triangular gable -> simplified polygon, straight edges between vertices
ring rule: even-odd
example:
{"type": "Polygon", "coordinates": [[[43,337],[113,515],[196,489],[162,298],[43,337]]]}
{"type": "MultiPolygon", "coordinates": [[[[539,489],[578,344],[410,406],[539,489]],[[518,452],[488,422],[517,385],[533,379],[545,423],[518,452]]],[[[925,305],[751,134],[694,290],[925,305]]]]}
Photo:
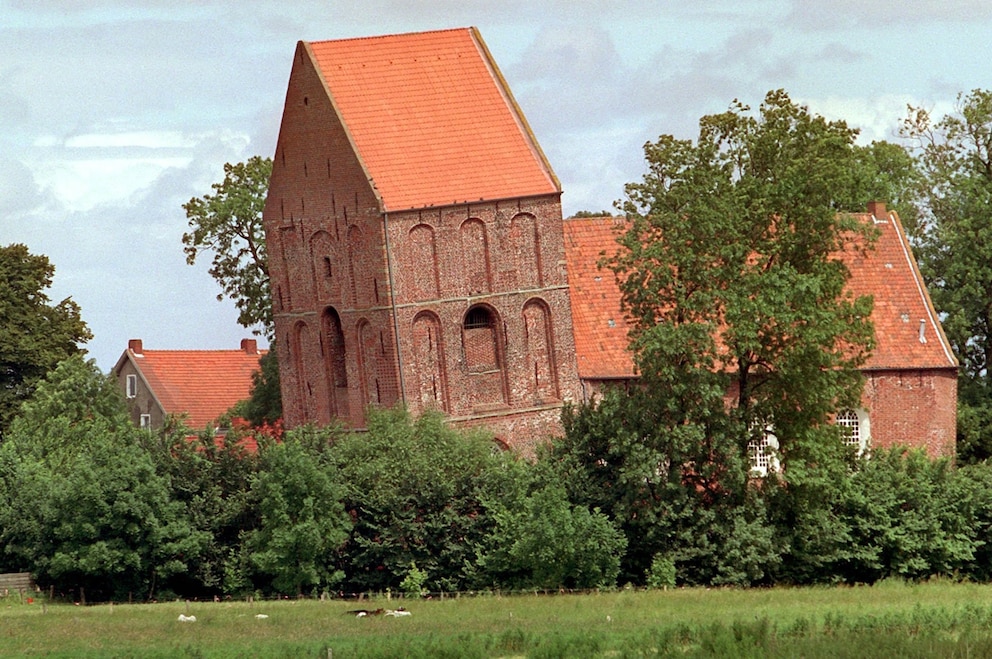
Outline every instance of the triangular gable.
{"type": "MultiPolygon", "coordinates": [[[[874,223],[879,232],[875,248],[865,256],[848,254],[842,256],[852,273],[847,288],[856,295],[871,295],[875,298],[872,318],[876,333],[876,347],[863,369],[908,369],[957,368],[957,362],[943,332],[897,215],[884,212],[884,206],[878,204],[879,219],[870,213],[856,214],[862,221],[874,223]]],[[[624,222],[621,218],[600,217],[596,218],[569,218],[564,223],[565,248],[577,358],[580,378],[593,380],[633,376],[633,364],[628,349],[628,326],[620,309],[621,295],[612,271],[599,269],[596,264],[603,254],[612,256],[617,251],[616,232],[624,222]]]]}
{"type": "Polygon", "coordinates": [[[323,79],[332,102],[387,211],[560,193],[559,183],[476,29],[467,28],[450,30],[320,42],[302,42],[323,79]]]}

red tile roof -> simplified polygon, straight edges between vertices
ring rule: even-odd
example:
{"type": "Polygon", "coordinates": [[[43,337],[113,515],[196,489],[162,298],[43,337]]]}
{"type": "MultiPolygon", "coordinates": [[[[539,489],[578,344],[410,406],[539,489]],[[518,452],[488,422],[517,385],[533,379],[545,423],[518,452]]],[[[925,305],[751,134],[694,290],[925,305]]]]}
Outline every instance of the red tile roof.
{"type": "MultiPolygon", "coordinates": [[[[955,368],[957,363],[941,328],[899,220],[895,213],[885,213],[883,204],[874,208],[881,218],[874,219],[871,213],[857,214],[865,222],[874,222],[880,233],[875,249],[866,256],[842,255],[851,270],[849,288],[855,295],[874,295],[874,309],[872,317],[876,333],[876,348],[864,368],[870,369],[955,368]]],[[[628,351],[627,325],[620,310],[620,293],[611,270],[599,270],[596,264],[602,255],[612,255],[617,249],[615,229],[622,218],[569,218],[564,223],[565,250],[579,375],[584,379],[603,379],[633,375],[633,365],[628,351]]]]}
{"type": "Polygon", "coordinates": [[[387,211],[497,199],[559,193],[560,186],[476,28],[450,30],[306,43],[358,154],[367,169],[387,211]]]}
{"type": "Polygon", "coordinates": [[[866,256],[845,255],[844,259],[851,272],[848,288],[856,295],[872,295],[874,299],[873,321],[876,335],[876,347],[865,368],[869,369],[957,367],[957,361],[944,334],[897,214],[885,211],[884,205],[879,204],[869,213],[856,215],[864,222],[873,222],[879,233],[875,248],[866,256]]]}
{"type": "Polygon", "coordinates": [[[632,359],[628,351],[628,326],[620,309],[620,292],[613,273],[608,270],[600,270],[596,264],[602,256],[612,256],[617,250],[616,231],[623,220],[619,218],[569,218],[564,223],[564,245],[579,376],[584,379],[602,379],[630,377],[634,374],[632,359]]]}
{"type": "Polygon", "coordinates": [[[199,430],[213,423],[236,403],[249,397],[252,383],[252,374],[259,369],[259,359],[267,351],[241,350],[144,350],[138,347],[138,353],[129,347],[125,354],[139,372],[167,414],[187,414],[186,424],[191,428],[199,430]]]}

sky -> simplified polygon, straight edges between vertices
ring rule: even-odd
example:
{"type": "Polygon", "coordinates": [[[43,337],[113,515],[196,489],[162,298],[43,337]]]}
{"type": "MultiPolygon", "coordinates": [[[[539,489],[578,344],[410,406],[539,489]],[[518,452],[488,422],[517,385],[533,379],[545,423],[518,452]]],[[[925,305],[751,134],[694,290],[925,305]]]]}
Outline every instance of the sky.
{"type": "Polygon", "coordinates": [[[861,128],[860,141],[898,140],[897,129],[908,105],[926,108],[938,116],[954,110],[958,93],[992,88],[992,4],[986,0],[546,0],[323,0],[199,0],[195,4],[161,0],[0,0],[0,245],[24,242],[32,253],[47,255],[57,270],[48,295],[54,303],[71,296],[95,337],[84,346],[103,371],[110,371],[133,337],[142,339],[146,349],[235,349],[251,332],[237,324],[234,304],[216,299],[220,288],[207,272],[209,255],[188,266],[180,239],[189,226],[181,205],[223,179],[223,163],[273,155],[296,42],[477,26],[561,182],[563,212],[610,210],[625,186],[644,175],[643,145],[663,134],[694,138],[700,116],[725,111],[736,98],[756,108],[768,90],[781,88],[816,113],[861,128]]]}

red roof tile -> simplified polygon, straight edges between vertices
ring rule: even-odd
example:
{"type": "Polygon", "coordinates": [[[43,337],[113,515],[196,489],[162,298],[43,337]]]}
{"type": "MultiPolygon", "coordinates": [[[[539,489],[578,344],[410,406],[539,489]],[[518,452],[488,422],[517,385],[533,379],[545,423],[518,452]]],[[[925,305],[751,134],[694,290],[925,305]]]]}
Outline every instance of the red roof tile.
{"type": "Polygon", "coordinates": [[[602,256],[611,256],[617,251],[616,234],[618,218],[569,218],[564,223],[564,242],[579,376],[584,379],[602,379],[630,377],[634,374],[632,359],[628,351],[628,326],[620,309],[620,292],[613,273],[608,270],[600,270],[596,264],[602,256]]]}
{"type": "Polygon", "coordinates": [[[879,233],[875,248],[866,256],[847,254],[843,257],[851,272],[848,288],[856,295],[872,295],[874,299],[873,321],[876,335],[876,347],[865,368],[869,369],[957,367],[957,361],[944,334],[897,214],[893,212],[886,213],[883,204],[876,211],[880,217],[867,213],[857,215],[863,222],[873,222],[879,233]]]}
{"type": "Polygon", "coordinates": [[[259,359],[266,351],[225,350],[207,351],[143,350],[139,354],[130,349],[125,353],[139,371],[167,414],[187,414],[187,424],[194,429],[201,429],[213,423],[236,403],[249,397],[252,383],[252,374],[259,369],[259,359]]]}
{"type": "Polygon", "coordinates": [[[388,211],[449,204],[558,193],[560,186],[476,28],[450,30],[309,43],[309,48],[343,122],[388,211]]]}
{"type": "MultiPolygon", "coordinates": [[[[884,212],[884,206],[878,205],[879,213],[885,217],[875,221],[870,213],[857,214],[864,222],[874,221],[879,233],[875,249],[865,256],[848,253],[842,256],[851,271],[849,290],[856,295],[872,295],[874,299],[873,321],[876,333],[876,348],[866,364],[866,369],[955,368],[957,363],[940,325],[897,215],[884,212]]],[[[611,270],[599,270],[596,264],[602,255],[612,255],[617,249],[615,229],[619,218],[569,218],[564,223],[565,248],[579,376],[584,379],[602,379],[633,375],[633,365],[628,350],[627,325],[620,310],[620,293],[611,270]]]]}

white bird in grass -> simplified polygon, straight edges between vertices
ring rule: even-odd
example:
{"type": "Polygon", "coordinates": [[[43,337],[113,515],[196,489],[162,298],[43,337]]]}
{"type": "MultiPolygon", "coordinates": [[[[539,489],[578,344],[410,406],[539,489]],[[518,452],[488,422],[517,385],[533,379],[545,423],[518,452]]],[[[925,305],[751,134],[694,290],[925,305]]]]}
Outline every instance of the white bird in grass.
{"type": "Polygon", "coordinates": [[[196,622],[196,618],[195,615],[191,615],[187,616],[183,614],[179,614],[177,621],[187,623],[196,622]]]}

